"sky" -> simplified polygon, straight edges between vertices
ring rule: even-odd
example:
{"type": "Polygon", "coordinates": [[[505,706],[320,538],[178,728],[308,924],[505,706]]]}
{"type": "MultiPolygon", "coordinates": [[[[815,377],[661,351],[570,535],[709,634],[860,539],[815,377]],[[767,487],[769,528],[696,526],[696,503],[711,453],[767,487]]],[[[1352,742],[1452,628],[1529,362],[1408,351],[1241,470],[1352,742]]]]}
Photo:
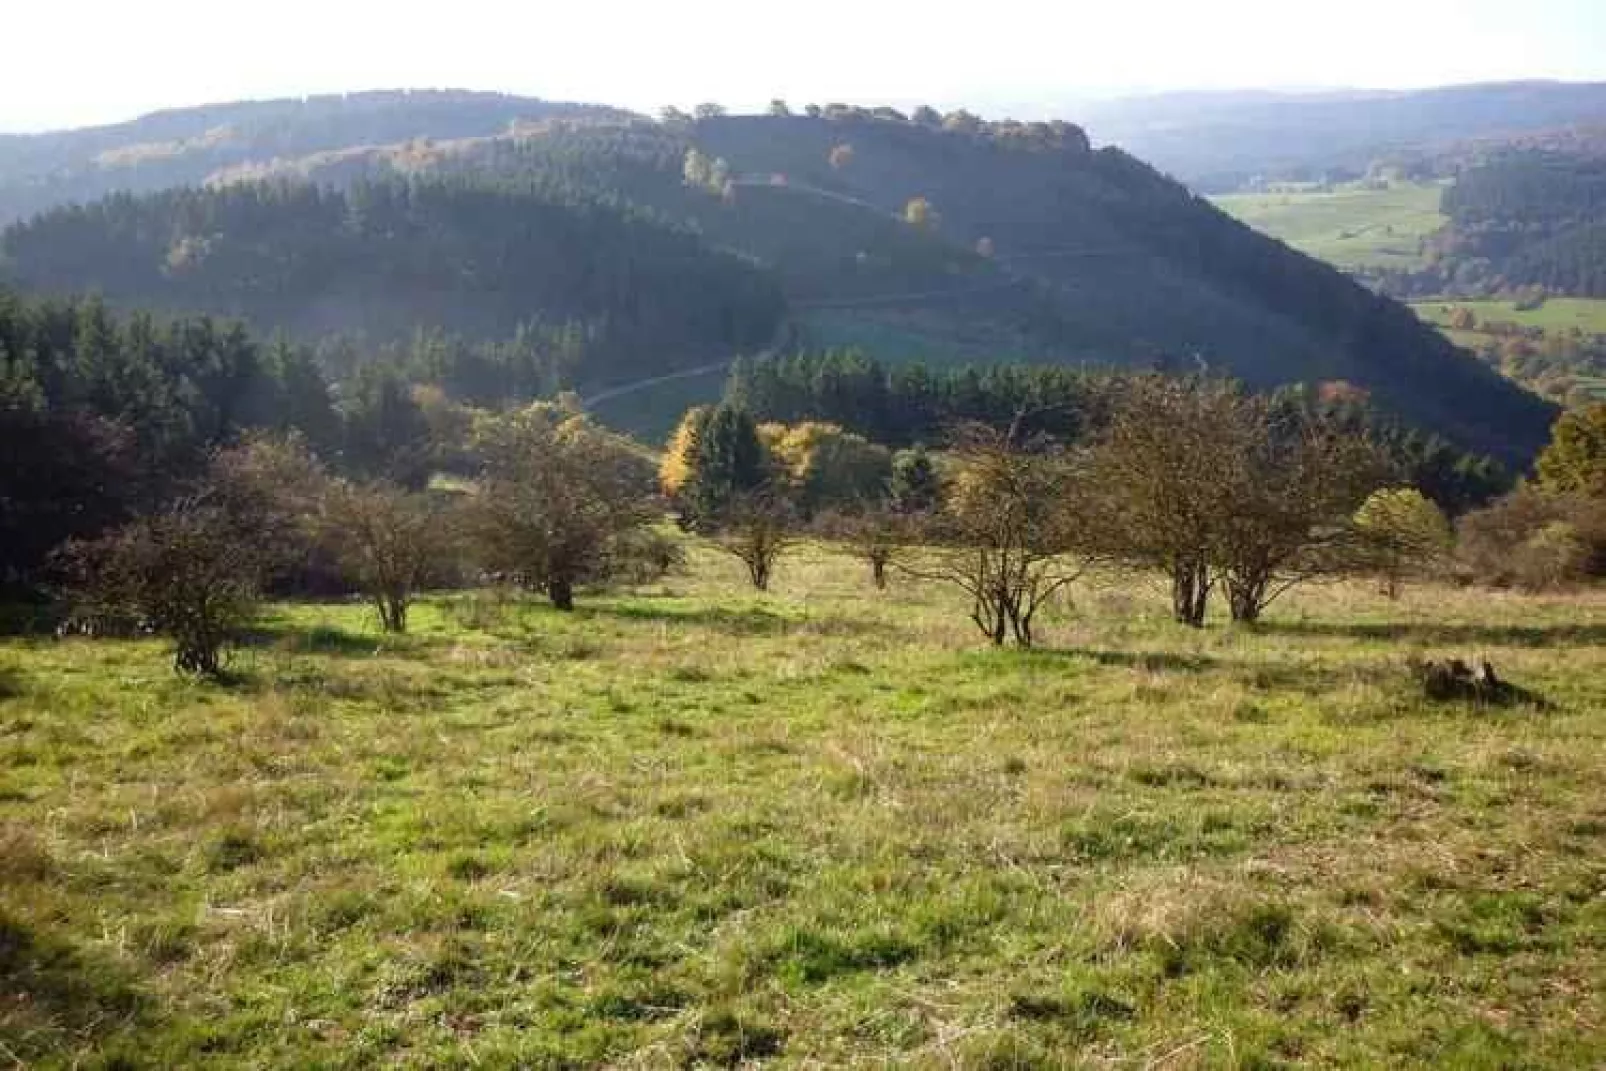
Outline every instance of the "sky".
{"type": "Polygon", "coordinates": [[[0,33],[8,46],[0,63],[0,131],[35,131],[118,121],[164,107],[380,88],[470,88],[619,105],[645,111],[713,99],[736,109],[757,108],[771,99],[901,105],[921,102],[1031,118],[1074,113],[1073,103],[1095,97],[1178,89],[1275,88],[1410,88],[1463,82],[1535,78],[1606,81],[1606,0],[1354,0],[1314,5],[1275,0],[988,0],[984,3],[815,0],[790,5],[752,0],[567,0],[284,0],[246,5],[228,0],[6,0],[0,7],[0,33]]]}

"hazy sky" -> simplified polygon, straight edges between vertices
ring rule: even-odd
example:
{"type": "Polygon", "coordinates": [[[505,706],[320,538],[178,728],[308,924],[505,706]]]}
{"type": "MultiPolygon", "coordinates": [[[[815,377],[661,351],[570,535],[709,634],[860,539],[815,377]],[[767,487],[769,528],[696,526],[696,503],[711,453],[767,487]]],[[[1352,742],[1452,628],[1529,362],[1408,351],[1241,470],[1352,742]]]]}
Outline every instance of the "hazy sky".
{"type": "Polygon", "coordinates": [[[290,0],[242,5],[223,0],[3,0],[0,27],[7,45],[0,67],[0,130],[35,130],[120,120],[154,109],[207,102],[372,88],[463,87],[617,104],[644,110],[711,99],[744,108],[780,95],[794,101],[913,102],[1042,113],[1077,97],[1135,90],[1248,87],[1413,87],[1454,82],[1527,78],[1606,79],[1606,0],[1350,0],[1323,4],[1268,0],[1005,0],[880,3],[870,0],[631,2],[583,0],[290,0]]]}

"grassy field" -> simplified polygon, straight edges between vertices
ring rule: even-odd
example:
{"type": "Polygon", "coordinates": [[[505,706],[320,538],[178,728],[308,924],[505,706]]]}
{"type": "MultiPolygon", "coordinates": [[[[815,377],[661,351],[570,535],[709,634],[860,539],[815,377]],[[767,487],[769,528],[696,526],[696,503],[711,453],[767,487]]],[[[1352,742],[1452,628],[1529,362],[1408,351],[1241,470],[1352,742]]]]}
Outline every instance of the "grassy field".
{"type": "Polygon", "coordinates": [[[614,1066],[908,1064],[936,1067],[1591,1067],[1606,1058],[1606,594],[1554,599],[1418,588],[1393,605],[1355,584],[1292,596],[1258,631],[1172,626],[1151,586],[1135,580],[1076,591],[1034,654],[979,649],[959,599],[909,583],[875,595],[856,564],[816,549],[783,565],[771,597],[743,590],[732,561],[695,554],[692,575],[646,590],[588,598],[573,616],[486,593],[432,599],[404,640],[381,639],[362,607],[279,606],[226,687],[176,679],[158,641],[0,640],[0,1061],[32,1066],[614,1066]],[[1487,656],[1554,707],[1483,710],[1420,701],[1402,665],[1414,651],[1487,656]]]}
{"type": "Polygon", "coordinates": [[[1343,268],[1371,267],[1415,268],[1423,265],[1419,241],[1440,229],[1447,220],[1438,212],[1442,186],[1425,183],[1397,183],[1378,190],[1355,185],[1326,191],[1314,190],[1223,195],[1212,199],[1217,206],[1247,224],[1317,258],[1343,268]]]}
{"type": "Polygon", "coordinates": [[[1606,334],[1606,300],[1581,298],[1549,298],[1537,309],[1517,310],[1513,302],[1491,301],[1451,301],[1435,300],[1412,303],[1420,318],[1444,327],[1456,309],[1464,307],[1473,311],[1479,323],[1502,322],[1540,328],[1547,332],[1565,332],[1576,328],[1586,334],[1606,334]]]}

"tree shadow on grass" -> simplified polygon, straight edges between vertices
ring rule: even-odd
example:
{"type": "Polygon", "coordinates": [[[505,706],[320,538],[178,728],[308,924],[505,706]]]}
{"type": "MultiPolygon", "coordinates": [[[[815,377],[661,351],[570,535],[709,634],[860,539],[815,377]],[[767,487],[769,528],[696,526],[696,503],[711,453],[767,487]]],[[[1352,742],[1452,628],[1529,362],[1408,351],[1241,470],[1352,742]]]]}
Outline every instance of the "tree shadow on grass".
{"type": "Polygon", "coordinates": [[[1374,661],[1336,662],[1314,662],[1306,660],[1276,660],[1258,661],[1222,658],[1207,654],[1158,651],[1133,651],[1078,647],[1074,648],[1036,648],[1020,654],[1032,658],[1089,661],[1101,666],[1153,673],[1225,673],[1255,692],[1288,691],[1311,695],[1321,695],[1359,679],[1374,679],[1380,682],[1403,679],[1396,665],[1374,661]]]}
{"type": "Polygon", "coordinates": [[[1380,623],[1345,623],[1310,621],[1270,621],[1261,623],[1256,627],[1264,633],[1320,638],[1390,641],[1413,644],[1537,648],[1560,646],[1586,646],[1606,643],[1606,623],[1546,625],[1493,625],[1417,622],[1380,623]]]}
{"type": "Polygon", "coordinates": [[[782,635],[793,632],[810,632],[833,635],[862,635],[884,631],[887,626],[877,622],[835,616],[798,618],[760,607],[736,609],[702,606],[690,607],[626,603],[621,604],[581,607],[574,612],[578,618],[613,618],[706,629],[734,636],[782,635]]]}
{"type": "Polygon", "coordinates": [[[19,670],[11,666],[0,666],[0,701],[22,697],[25,691],[23,677],[19,670]]]}
{"type": "Polygon", "coordinates": [[[1024,653],[1031,657],[1072,659],[1092,661],[1102,666],[1133,669],[1151,672],[1204,672],[1225,667],[1226,663],[1211,655],[1156,651],[1134,651],[1073,647],[1069,648],[1034,648],[1024,653]]]}
{"type": "Polygon", "coordinates": [[[310,627],[268,624],[255,627],[241,636],[238,645],[243,649],[274,649],[290,653],[315,654],[337,657],[369,657],[387,649],[404,648],[412,651],[428,644],[426,640],[405,634],[397,636],[355,632],[333,626],[321,625],[310,627]]]}
{"type": "Polygon", "coordinates": [[[62,1056],[61,1048],[88,1042],[97,1045],[133,1027],[149,1023],[150,1005],[123,968],[112,962],[93,957],[61,938],[46,934],[0,910],[0,1033],[13,1038],[10,1055],[27,1065],[30,1060],[62,1056]]]}

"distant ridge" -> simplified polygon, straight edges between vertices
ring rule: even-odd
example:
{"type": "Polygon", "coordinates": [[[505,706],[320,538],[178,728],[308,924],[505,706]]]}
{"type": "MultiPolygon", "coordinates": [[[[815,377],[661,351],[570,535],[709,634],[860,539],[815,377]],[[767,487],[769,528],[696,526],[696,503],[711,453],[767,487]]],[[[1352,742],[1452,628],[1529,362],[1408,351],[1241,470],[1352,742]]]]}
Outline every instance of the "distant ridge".
{"type": "Polygon", "coordinates": [[[1424,148],[1606,121],[1606,83],[1514,81],[1395,91],[1343,90],[1313,93],[1211,91],[1167,93],[1095,103],[1082,110],[1090,131],[1101,140],[1115,143],[1202,190],[1231,190],[1254,176],[1295,177],[1336,169],[1363,171],[1377,156],[1407,148],[1424,148]]]}
{"type": "Polygon", "coordinates": [[[126,122],[50,133],[0,135],[0,224],[67,203],[87,201],[113,192],[143,192],[199,183],[217,169],[367,145],[381,145],[421,138],[453,139],[504,134],[512,123],[563,118],[620,120],[632,113],[603,105],[556,102],[491,92],[401,89],[214,104],[157,111],[126,122]]]}

